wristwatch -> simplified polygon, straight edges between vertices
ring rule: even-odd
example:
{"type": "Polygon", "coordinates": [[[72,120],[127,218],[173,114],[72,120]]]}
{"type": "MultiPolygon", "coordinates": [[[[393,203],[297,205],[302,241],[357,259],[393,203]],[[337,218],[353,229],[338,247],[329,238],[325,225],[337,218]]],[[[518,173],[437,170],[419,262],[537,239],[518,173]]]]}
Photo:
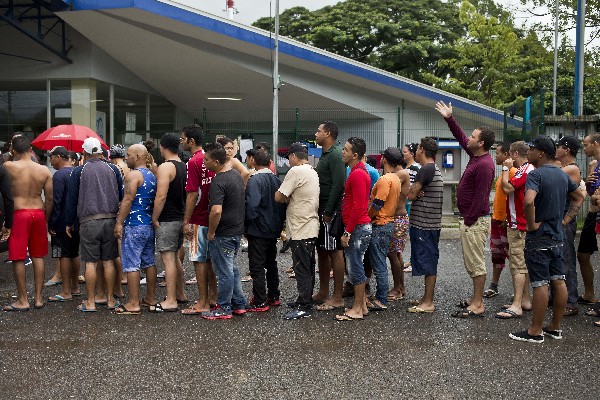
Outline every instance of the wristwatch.
{"type": "Polygon", "coordinates": [[[344,231],[343,236],[348,237],[352,236],[350,235],[352,234],[346,231],[344,231]]]}
{"type": "Polygon", "coordinates": [[[507,166],[503,166],[502,169],[502,171],[509,171],[509,168],[507,166]]]}

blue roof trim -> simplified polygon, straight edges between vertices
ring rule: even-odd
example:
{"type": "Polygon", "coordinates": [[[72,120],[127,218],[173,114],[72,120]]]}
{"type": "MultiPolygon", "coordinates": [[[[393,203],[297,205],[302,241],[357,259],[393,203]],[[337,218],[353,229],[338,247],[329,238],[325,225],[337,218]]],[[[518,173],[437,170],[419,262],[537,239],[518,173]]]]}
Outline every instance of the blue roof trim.
{"type": "MultiPolygon", "coordinates": [[[[74,10],[93,10],[123,8],[136,8],[192,25],[266,48],[272,48],[272,39],[263,35],[221,21],[153,0],[71,0],[74,10]]],[[[285,42],[280,42],[280,52],[292,56],[346,73],[412,93],[434,101],[445,100],[454,102],[454,106],[500,122],[504,120],[503,115],[488,109],[477,106],[455,97],[449,97],[445,98],[435,91],[416,85],[340,60],[285,42]]]]}

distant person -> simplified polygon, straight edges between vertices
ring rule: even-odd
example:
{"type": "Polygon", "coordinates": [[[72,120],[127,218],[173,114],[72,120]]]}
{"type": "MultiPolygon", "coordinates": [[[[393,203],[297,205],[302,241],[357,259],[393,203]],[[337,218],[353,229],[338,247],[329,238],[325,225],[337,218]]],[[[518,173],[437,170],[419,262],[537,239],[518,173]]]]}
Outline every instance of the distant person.
{"type": "Polygon", "coordinates": [[[352,307],[344,310],[345,312],[334,317],[338,321],[348,321],[361,320],[368,313],[365,288],[367,280],[364,268],[363,260],[372,235],[371,219],[368,213],[370,189],[370,178],[364,165],[361,161],[366,151],[366,143],[362,138],[350,137],[345,144],[342,153],[342,161],[351,167],[351,172],[345,183],[344,194],[341,211],[345,230],[340,240],[341,244],[345,249],[346,263],[350,280],[354,287],[354,301],[352,307]]]}
{"type": "Polygon", "coordinates": [[[231,164],[227,159],[226,151],[221,144],[207,144],[204,162],[207,168],[215,173],[211,183],[209,198],[209,208],[210,212],[207,238],[209,242],[209,252],[218,281],[217,304],[211,311],[203,312],[202,317],[209,320],[224,319],[230,319],[233,313],[239,315],[246,313],[246,302],[242,289],[236,259],[240,246],[241,236],[244,232],[245,199],[244,190],[244,182],[240,174],[232,168],[231,164]]]}
{"type": "Polygon", "coordinates": [[[317,303],[322,303],[316,310],[325,311],[344,306],[343,296],[343,286],[345,270],[343,252],[339,237],[335,237],[330,234],[332,220],[337,213],[339,213],[344,192],[345,174],[345,167],[342,158],[342,150],[337,140],[339,131],[337,124],[327,121],[319,124],[315,137],[317,144],[322,146],[322,154],[317,165],[316,170],[319,177],[320,195],[319,203],[320,229],[317,247],[319,275],[319,289],[312,299],[317,303]],[[334,290],[330,298],[329,294],[330,271],[333,271],[334,290]]]}
{"type": "Polygon", "coordinates": [[[367,308],[376,311],[387,309],[389,288],[387,264],[387,256],[394,231],[394,219],[401,193],[401,182],[396,172],[396,168],[403,160],[402,152],[396,148],[390,147],[384,151],[382,160],[384,175],[379,178],[371,191],[370,202],[368,213],[371,218],[372,233],[369,245],[369,253],[371,265],[376,279],[377,286],[375,296],[367,300],[367,308]]]}
{"type": "Polygon", "coordinates": [[[160,152],[164,162],[158,167],[156,179],[157,183],[156,197],[154,203],[152,219],[155,230],[156,244],[156,250],[160,252],[165,270],[165,278],[167,289],[166,299],[156,304],[154,310],[159,312],[164,311],[169,312],[178,310],[178,303],[187,301],[184,289],[183,267],[178,255],[183,243],[183,232],[182,228],[185,209],[186,192],[185,190],[187,170],[185,165],[178,156],[178,150],[180,142],[180,136],[174,133],[167,133],[160,139],[160,152]]]}
{"type": "Polygon", "coordinates": [[[12,192],[14,200],[14,213],[13,224],[8,243],[9,259],[13,261],[14,275],[17,288],[17,300],[13,303],[4,307],[4,311],[28,311],[30,306],[27,296],[25,262],[28,250],[33,261],[34,271],[34,308],[42,308],[44,304],[42,293],[44,278],[44,257],[48,254],[47,221],[52,211],[53,201],[52,178],[50,172],[47,167],[39,165],[31,159],[31,143],[25,136],[17,136],[12,139],[12,161],[5,161],[4,167],[10,178],[12,192]],[[42,191],[44,196],[42,201],[42,191]]]}
{"type": "MultiPolygon", "coordinates": [[[[492,262],[492,278],[489,287],[484,291],[483,298],[491,298],[497,296],[499,293],[498,285],[501,274],[506,264],[506,260],[509,255],[506,220],[507,213],[506,206],[507,197],[502,188],[502,180],[500,176],[496,181],[493,209],[490,227],[490,250],[492,262]]],[[[495,159],[496,165],[502,166],[506,160],[510,155],[510,144],[502,142],[496,144],[495,155],[495,159]]],[[[513,167],[502,167],[503,172],[508,172],[508,179],[512,179],[517,169],[513,167]]]]}
{"type": "Polygon", "coordinates": [[[156,178],[147,166],[148,156],[147,150],[143,145],[135,144],[128,148],[126,161],[130,170],[124,182],[124,190],[125,194],[121,203],[114,229],[115,237],[122,240],[123,256],[122,260],[123,272],[127,275],[129,298],[127,302],[116,307],[114,311],[118,314],[129,314],[134,315],[141,313],[140,300],[140,270],[144,269],[147,281],[147,292],[141,304],[148,305],[151,311],[165,311],[157,303],[155,292],[156,288],[155,239],[154,228],[152,224],[152,215],[156,190],[156,178]]]}
{"type": "MultiPolygon", "coordinates": [[[[124,146],[120,144],[116,144],[111,147],[109,153],[110,160],[120,171],[123,179],[123,181],[130,170],[125,161],[126,155],[126,150],[124,146]]],[[[114,290],[116,295],[120,297],[124,297],[122,285],[127,283],[127,281],[123,274],[121,258],[122,251],[121,244],[121,239],[118,239],[119,255],[114,261],[116,274],[115,279],[115,286],[114,290]]]]}
{"type": "Polygon", "coordinates": [[[183,126],[180,137],[183,149],[192,155],[187,164],[187,171],[185,212],[183,222],[183,232],[186,239],[190,241],[189,260],[194,264],[196,280],[198,291],[198,301],[188,308],[181,310],[182,314],[191,315],[197,315],[210,310],[211,304],[215,304],[217,300],[217,289],[216,276],[213,269],[208,249],[208,240],[207,236],[209,223],[209,192],[212,179],[215,173],[206,168],[204,151],[202,146],[204,137],[202,129],[198,124],[183,126]]]}
{"type": "MultiPolygon", "coordinates": [[[[419,170],[421,166],[416,160],[416,154],[419,144],[417,143],[409,143],[404,146],[403,149],[404,160],[405,164],[404,168],[408,171],[410,179],[410,186],[414,183],[416,175],[419,170]]],[[[404,272],[407,273],[412,271],[411,263],[410,260],[404,264],[404,272]]],[[[412,203],[412,200],[408,199],[406,204],[406,208],[407,214],[410,218],[410,211],[412,203]]]]}
{"type": "MultiPolygon", "coordinates": [[[[598,251],[597,236],[595,229],[598,211],[600,210],[600,206],[591,202],[581,233],[577,251],[577,258],[579,263],[581,275],[584,287],[584,293],[578,297],[577,303],[587,305],[595,305],[598,300],[595,295],[594,280],[594,268],[591,262],[591,256],[594,252],[598,251]]],[[[594,159],[590,162],[586,182],[586,190],[588,195],[592,196],[600,186],[600,133],[593,133],[585,137],[583,141],[583,150],[586,156],[594,159]]]]}
{"type": "Polygon", "coordinates": [[[250,178],[246,186],[245,197],[245,231],[248,242],[249,269],[251,274],[253,287],[252,291],[253,295],[247,311],[258,312],[268,311],[270,307],[280,305],[279,277],[277,263],[277,240],[281,234],[285,217],[285,207],[275,202],[275,195],[281,184],[280,179],[269,169],[270,157],[266,151],[258,150],[253,157],[256,171],[250,178]]]}
{"type": "MultiPolygon", "coordinates": [[[[271,153],[271,146],[270,146],[265,142],[260,142],[255,145],[254,149],[257,150],[262,150],[266,152],[266,153],[270,155],[271,153]]],[[[270,160],[268,168],[275,174],[276,174],[276,169],[275,164],[272,157],[270,157],[270,160]]]]}
{"type": "MultiPolygon", "coordinates": [[[[577,264],[575,246],[575,237],[577,229],[577,215],[569,223],[563,226],[565,237],[563,251],[565,271],[565,280],[567,288],[568,296],[567,306],[563,316],[570,316],[577,315],[579,311],[577,303],[579,299],[577,275],[577,264]]],[[[556,158],[561,164],[562,169],[569,177],[573,182],[579,186],[581,182],[581,172],[576,161],[576,156],[580,147],[580,140],[572,136],[563,136],[556,144],[556,158]]],[[[569,211],[571,200],[568,196],[564,209],[565,214],[569,211]]]]}
{"type": "Polygon", "coordinates": [[[250,174],[249,172],[238,159],[234,157],[237,153],[237,145],[236,141],[230,138],[226,137],[217,137],[217,143],[221,144],[224,148],[226,152],[227,157],[227,161],[235,171],[237,171],[241,176],[245,184],[246,184],[249,178],[250,174]]]}
{"type": "Polygon", "coordinates": [[[118,243],[113,233],[120,202],[123,197],[123,181],[120,171],[115,165],[101,161],[101,144],[97,138],[86,138],[83,143],[83,149],[86,162],[81,166],[74,168],[70,176],[68,196],[65,211],[66,235],[72,235],[73,230],[79,230],[81,259],[85,264],[85,280],[88,297],[78,308],[84,312],[96,312],[96,301],[100,304],[106,304],[109,309],[113,309],[116,305],[114,297],[114,282],[115,276],[114,259],[118,257],[118,243]],[[96,298],[96,264],[101,261],[107,288],[106,298],[96,298]]]}
{"type": "Polygon", "coordinates": [[[59,260],[59,267],[62,279],[62,290],[57,294],[48,299],[49,302],[58,302],[71,301],[73,298],[72,292],[80,293],[78,279],[80,266],[78,261],[80,240],[79,233],[75,231],[69,237],[66,233],[65,215],[69,181],[72,170],[71,160],[67,149],[61,146],[57,146],[50,153],[50,162],[52,166],[56,171],[53,176],[52,180],[53,184],[53,209],[48,222],[48,227],[51,238],[52,257],[59,260]]]}
{"type": "Polygon", "coordinates": [[[312,294],[315,283],[315,251],[319,228],[318,206],[319,202],[319,179],[317,173],[308,162],[307,147],[297,142],[291,145],[288,150],[288,158],[291,167],[286,175],[283,183],[275,194],[275,200],[280,203],[287,203],[286,216],[286,231],[288,235],[288,240],[292,255],[293,269],[295,275],[298,294],[293,309],[285,314],[283,318],[289,320],[310,317],[313,312],[313,305],[312,294]]]}
{"type": "Polygon", "coordinates": [[[546,136],[538,136],[531,142],[527,160],[537,168],[530,172],[527,179],[524,205],[527,224],[527,231],[525,249],[525,257],[533,292],[533,314],[531,323],[528,329],[510,334],[510,339],[535,343],[543,343],[545,335],[557,339],[562,339],[561,321],[567,304],[567,293],[563,257],[564,225],[568,224],[577,214],[585,197],[568,175],[554,164],[556,149],[554,142],[546,136]],[[548,287],[551,283],[553,290],[552,318],[548,326],[543,326],[546,310],[548,306],[548,287]],[[568,212],[563,213],[567,195],[572,199],[568,212]]]}
{"type": "Polygon", "coordinates": [[[517,318],[523,316],[523,311],[532,309],[529,291],[529,277],[524,254],[525,241],[527,224],[525,216],[524,201],[526,184],[529,173],[535,169],[533,165],[528,162],[528,155],[529,147],[524,141],[516,141],[509,146],[510,156],[504,161],[501,178],[503,191],[507,197],[506,207],[507,211],[507,234],[509,249],[510,272],[512,277],[514,294],[512,303],[502,306],[503,310],[495,315],[496,318],[504,319],[517,318]],[[509,179],[509,170],[514,167],[518,168],[513,177],[509,179]]]}
{"type": "Polygon", "coordinates": [[[408,198],[412,201],[409,231],[411,251],[412,276],[424,276],[424,293],[420,300],[411,301],[411,307],[407,311],[413,313],[430,313],[435,311],[434,297],[439,257],[439,241],[441,229],[443,198],[443,179],[440,171],[435,162],[435,157],[438,150],[438,145],[436,139],[429,137],[424,137],[417,148],[416,158],[421,166],[409,191],[408,198]]]}
{"type": "Polygon", "coordinates": [[[491,147],[495,141],[495,133],[489,128],[481,126],[474,129],[470,137],[464,133],[453,116],[451,102],[447,106],[442,100],[436,104],[435,108],[444,118],[452,134],[469,156],[469,161],[457,187],[456,196],[457,207],[461,215],[460,224],[460,235],[465,267],[473,283],[473,294],[470,299],[462,301],[457,305],[465,310],[457,310],[452,316],[459,318],[481,317],[484,311],[483,296],[487,272],[485,265],[484,250],[490,230],[489,207],[489,198],[495,173],[495,165],[489,153],[491,147]]]}

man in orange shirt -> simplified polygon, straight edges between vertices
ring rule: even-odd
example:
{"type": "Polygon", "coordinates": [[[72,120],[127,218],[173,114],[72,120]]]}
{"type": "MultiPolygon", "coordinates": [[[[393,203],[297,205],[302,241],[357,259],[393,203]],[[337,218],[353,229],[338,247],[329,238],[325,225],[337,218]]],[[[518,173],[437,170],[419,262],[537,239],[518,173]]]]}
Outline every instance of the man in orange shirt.
{"type": "Polygon", "coordinates": [[[401,185],[400,179],[395,171],[397,166],[403,161],[403,154],[398,148],[390,147],[384,151],[382,159],[385,174],[379,178],[371,191],[370,204],[368,212],[372,225],[372,232],[369,245],[370,251],[370,259],[377,285],[376,295],[367,301],[367,308],[374,311],[381,311],[387,309],[389,287],[386,255],[389,247],[394,229],[394,218],[400,197],[401,185]]]}
{"type": "MultiPolygon", "coordinates": [[[[494,297],[499,294],[498,288],[498,284],[502,270],[505,268],[505,263],[509,253],[507,234],[506,213],[506,196],[502,189],[502,179],[498,178],[496,181],[494,202],[493,203],[493,212],[491,221],[490,246],[493,268],[492,279],[488,288],[484,293],[484,298],[489,298],[494,297]]],[[[501,142],[496,145],[495,156],[496,165],[502,165],[509,156],[510,144],[501,142]]],[[[515,175],[516,168],[512,167],[509,172],[509,179],[515,175]]]]}

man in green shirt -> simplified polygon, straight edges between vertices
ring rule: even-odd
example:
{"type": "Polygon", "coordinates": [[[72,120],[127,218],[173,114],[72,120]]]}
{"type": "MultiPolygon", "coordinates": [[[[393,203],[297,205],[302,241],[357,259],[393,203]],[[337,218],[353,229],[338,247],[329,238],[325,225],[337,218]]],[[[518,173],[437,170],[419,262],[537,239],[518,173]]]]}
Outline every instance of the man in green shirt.
{"type": "Polygon", "coordinates": [[[319,126],[315,135],[317,144],[321,145],[323,151],[318,163],[316,170],[319,177],[320,192],[319,201],[319,210],[320,228],[317,246],[320,287],[318,293],[313,296],[313,301],[323,303],[316,308],[320,311],[325,311],[344,306],[342,294],[345,269],[342,249],[339,237],[334,237],[329,234],[332,218],[339,212],[343,195],[346,172],[341,152],[341,148],[337,142],[338,128],[334,122],[323,122],[319,126]],[[334,286],[333,295],[329,298],[329,284],[330,272],[333,268],[334,286]]]}

